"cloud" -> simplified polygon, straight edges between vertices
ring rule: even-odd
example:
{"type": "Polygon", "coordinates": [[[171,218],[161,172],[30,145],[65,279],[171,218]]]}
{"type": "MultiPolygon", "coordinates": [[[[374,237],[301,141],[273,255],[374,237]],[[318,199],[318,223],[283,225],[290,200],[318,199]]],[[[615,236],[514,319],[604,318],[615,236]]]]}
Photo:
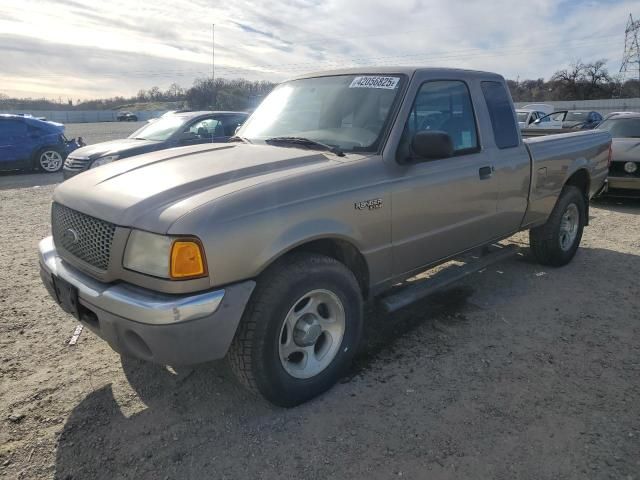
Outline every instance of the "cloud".
{"type": "Polygon", "coordinates": [[[619,68],[628,13],[636,7],[636,1],[538,0],[527,2],[495,1],[399,0],[392,2],[365,0],[276,0],[269,2],[242,0],[212,4],[209,0],[194,0],[182,8],[167,0],[131,2],[126,0],[3,0],[3,15],[0,19],[0,60],[0,90],[4,93],[57,97],[63,91],[75,92],[82,97],[128,95],[157,84],[163,88],[175,81],[188,87],[196,77],[208,75],[211,69],[211,24],[216,23],[216,76],[279,80],[309,71],[364,65],[418,65],[470,68],[496,71],[510,78],[547,78],[555,71],[576,60],[609,59],[609,68],[614,74],[619,68]]]}

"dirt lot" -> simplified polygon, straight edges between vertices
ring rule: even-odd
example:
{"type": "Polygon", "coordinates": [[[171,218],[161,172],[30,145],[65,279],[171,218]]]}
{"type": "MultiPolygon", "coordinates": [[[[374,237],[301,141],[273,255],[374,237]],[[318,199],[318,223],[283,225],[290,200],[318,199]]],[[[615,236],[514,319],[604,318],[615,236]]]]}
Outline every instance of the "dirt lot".
{"type": "Polygon", "coordinates": [[[20,176],[19,188],[5,178],[0,184],[0,414],[0,478],[114,479],[291,478],[306,479],[387,478],[472,479],[640,479],[640,297],[637,290],[640,267],[640,202],[610,201],[595,203],[582,247],[573,263],[562,269],[540,268],[526,255],[489,268],[444,292],[388,317],[373,308],[368,309],[366,342],[349,377],[319,399],[292,410],[278,409],[244,392],[230,376],[223,362],[177,372],[121,358],[86,330],[75,347],[67,344],[76,324],[49,299],[38,277],[36,250],[38,240],[48,234],[49,203],[52,189],[44,176],[20,176]]]}

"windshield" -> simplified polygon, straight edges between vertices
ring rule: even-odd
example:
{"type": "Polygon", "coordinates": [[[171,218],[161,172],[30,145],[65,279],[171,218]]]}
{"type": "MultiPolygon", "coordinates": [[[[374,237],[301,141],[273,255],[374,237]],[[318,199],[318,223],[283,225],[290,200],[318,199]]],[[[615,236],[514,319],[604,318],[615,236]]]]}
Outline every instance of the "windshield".
{"type": "Polygon", "coordinates": [[[618,119],[609,119],[601,123],[597,128],[601,130],[609,131],[613,138],[640,138],[640,118],[620,118],[618,119]]]}
{"type": "Polygon", "coordinates": [[[586,121],[588,116],[588,112],[579,112],[575,111],[577,112],[568,112],[565,118],[565,121],[586,121]]]}
{"type": "Polygon", "coordinates": [[[170,137],[185,124],[184,118],[175,116],[169,116],[167,117],[163,117],[144,126],[129,136],[131,138],[146,140],[162,141],[166,140],[170,137]]]}
{"type": "Polygon", "coordinates": [[[517,121],[520,122],[524,122],[526,121],[529,114],[530,113],[525,111],[525,112],[518,111],[516,112],[517,116],[517,121]]]}
{"type": "Polygon", "coordinates": [[[343,75],[296,80],[284,83],[271,92],[237,134],[253,142],[259,142],[276,137],[301,137],[335,147],[339,147],[342,151],[375,151],[379,143],[404,79],[402,76],[362,75],[343,75]]]}

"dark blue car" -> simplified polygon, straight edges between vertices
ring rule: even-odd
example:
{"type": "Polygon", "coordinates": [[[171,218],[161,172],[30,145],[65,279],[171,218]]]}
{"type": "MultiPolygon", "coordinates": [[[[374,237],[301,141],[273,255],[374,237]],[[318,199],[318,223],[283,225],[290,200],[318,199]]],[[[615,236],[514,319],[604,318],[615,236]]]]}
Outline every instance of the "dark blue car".
{"type": "Polygon", "coordinates": [[[67,140],[64,134],[64,125],[52,122],[44,121],[27,116],[0,114],[0,170],[32,168],[51,173],[61,171],[65,159],[69,153],[81,146],[76,140],[67,140]]]}
{"type": "Polygon", "coordinates": [[[228,141],[238,127],[250,116],[245,112],[213,111],[183,111],[166,114],[158,119],[152,121],[133,133],[128,138],[89,145],[74,152],[67,159],[64,166],[63,175],[65,180],[91,168],[95,168],[110,162],[127,158],[137,155],[180,146],[193,145],[205,143],[218,143],[228,141]]]}

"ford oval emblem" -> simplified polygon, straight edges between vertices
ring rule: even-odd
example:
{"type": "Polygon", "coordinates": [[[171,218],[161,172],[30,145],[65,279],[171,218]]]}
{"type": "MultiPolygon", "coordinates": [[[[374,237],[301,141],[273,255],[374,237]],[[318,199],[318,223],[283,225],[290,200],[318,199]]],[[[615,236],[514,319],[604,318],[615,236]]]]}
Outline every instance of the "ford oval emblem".
{"type": "Polygon", "coordinates": [[[74,229],[71,228],[67,229],[63,232],[63,239],[67,244],[71,244],[71,245],[75,244],[79,241],[79,237],[77,232],[74,229]]]}

